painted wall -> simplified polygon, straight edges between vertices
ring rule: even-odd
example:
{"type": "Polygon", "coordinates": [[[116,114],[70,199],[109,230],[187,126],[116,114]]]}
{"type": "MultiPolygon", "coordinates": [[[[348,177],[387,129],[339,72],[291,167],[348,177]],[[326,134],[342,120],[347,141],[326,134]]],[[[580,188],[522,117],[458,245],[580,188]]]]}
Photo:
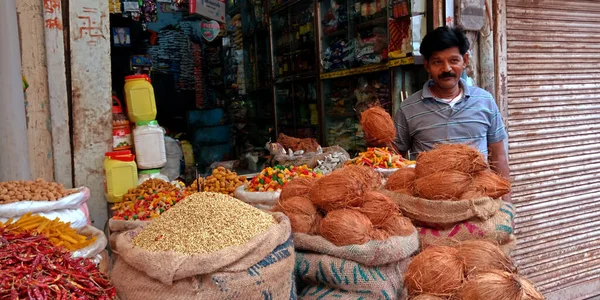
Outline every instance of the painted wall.
{"type": "Polygon", "coordinates": [[[57,0],[45,0],[43,14],[45,27],[44,29],[46,53],[46,62],[48,85],[48,99],[50,107],[50,112],[54,170],[54,180],[59,183],[63,184],[67,187],[73,187],[73,177],[71,144],[69,104],[69,100],[67,91],[65,47],[63,19],[63,10],[61,2],[57,0]]]}
{"type": "Polygon", "coordinates": [[[108,2],[93,0],[69,0],[70,48],[72,95],[74,179],[75,186],[87,186],[91,191],[91,198],[88,203],[93,225],[102,229],[107,219],[107,203],[104,196],[104,186],[103,165],[104,153],[110,150],[112,137],[110,129],[112,125],[111,102],[111,88],[109,16],[108,2]]]}
{"type": "Polygon", "coordinates": [[[50,109],[48,95],[48,84],[46,62],[46,52],[44,34],[44,2],[52,2],[58,0],[17,0],[16,5],[20,36],[22,75],[26,77],[29,86],[27,90],[24,103],[26,111],[28,147],[29,151],[30,172],[33,178],[43,178],[47,180],[54,180],[54,169],[50,109]]]}
{"type": "Polygon", "coordinates": [[[18,24],[15,0],[2,0],[0,4],[0,39],[4,44],[0,48],[0,65],[2,69],[0,73],[0,181],[31,179],[31,177],[27,152],[27,131],[21,75],[21,68],[18,24]]]}

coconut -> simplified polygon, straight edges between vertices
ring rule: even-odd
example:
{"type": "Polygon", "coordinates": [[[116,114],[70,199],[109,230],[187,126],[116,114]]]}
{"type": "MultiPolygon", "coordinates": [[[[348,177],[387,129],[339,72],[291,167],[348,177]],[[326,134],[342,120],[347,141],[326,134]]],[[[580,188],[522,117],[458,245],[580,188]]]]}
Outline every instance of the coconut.
{"type": "Polygon", "coordinates": [[[387,219],[395,214],[399,212],[398,206],[387,196],[375,191],[371,191],[366,193],[363,197],[363,204],[357,209],[362,213],[370,219],[374,226],[378,227],[384,223],[387,219]]]}
{"type": "Polygon", "coordinates": [[[490,241],[482,240],[471,240],[467,241],[462,241],[460,245],[457,247],[459,254],[465,261],[465,268],[467,276],[494,269],[512,272],[515,268],[515,267],[511,259],[496,245],[490,241]]]}
{"type": "Polygon", "coordinates": [[[445,297],[451,296],[460,289],[465,279],[464,264],[464,260],[459,256],[456,248],[444,246],[430,246],[413,258],[408,267],[405,277],[405,284],[410,295],[428,294],[436,296],[445,297]]]}
{"type": "Polygon", "coordinates": [[[509,193],[511,189],[510,181],[490,170],[486,170],[477,173],[473,178],[473,180],[467,188],[467,192],[477,192],[492,198],[499,198],[509,193]]]}
{"type": "Polygon", "coordinates": [[[376,190],[381,187],[382,183],[382,179],[381,175],[372,168],[364,166],[348,165],[343,168],[335,171],[335,172],[339,172],[351,177],[359,184],[364,191],[376,190]]]}
{"type": "Polygon", "coordinates": [[[375,106],[368,109],[361,114],[360,122],[366,137],[368,137],[371,142],[380,145],[385,145],[394,141],[396,137],[396,128],[391,115],[382,108],[378,106],[375,106]]]}
{"type": "Polygon", "coordinates": [[[287,215],[291,223],[292,231],[295,232],[313,234],[318,230],[318,222],[320,217],[316,207],[309,199],[301,197],[293,197],[283,201],[279,201],[277,205],[277,210],[282,212],[287,215]]]}
{"type": "Polygon", "coordinates": [[[280,198],[281,200],[285,200],[294,197],[298,196],[303,197],[307,197],[312,187],[316,181],[316,178],[302,177],[298,177],[293,179],[285,185],[281,191],[280,198]]]}
{"type": "Polygon", "coordinates": [[[473,174],[488,169],[487,161],[483,155],[477,150],[469,146],[460,144],[443,144],[435,147],[433,150],[420,153],[417,158],[415,171],[417,178],[425,177],[439,172],[452,171],[456,171],[469,174],[473,174]]]}
{"type": "Polygon", "coordinates": [[[415,232],[415,228],[410,219],[403,217],[400,213],[396,213],[389,218],[387,218],[385,222],[379,227],[387,232],[391,236],[409,236],[415,232]]]}
{"type": "Polygon", "coordinates": [[[395,172],[389,177],[385,186],[386,189],[392,191],[403,190],[407,190],[412,191],[415,181],[416,174],[414,168],[402,168],[395,172]]]}
{"type": "Polygon", "coordinates": [[[326,211],[330,211],[340,209],[345,209],[351,207],[359,207],[362,203],[363,189],[354,177],[350,176],[344,172],[339,172],[344,169],[339,170],[334,172],[317,180],[309,192],[309,198],[319,207],[326,211]]]}
{"type": "Polygon", "coordinates": [[[496,270],[480,273],[474,277],[469,279],[458,293],[459,298],[463,300],[479,300],[483,299],[488,300],[541,300],[545,299],[543,295],[535,289],[535,286],[528,280],[516,274],[504,271],[496,270]]]}
{"type": "Polygon", "coordinates": [[[419,197],[431,200],[458,200],[471,183],[471,176],[467,173],[456,171],[441,171],[427,176],[418,178],[415,182],[415,188],[414,186],[415,195],[419,197]]]}
{"type": "Polygon", "coordinates": [[[337,246],[343,246],[356,244],[360,245],[366,243],[371,239],[371,235],[373,230],[373,226],[370,220],[363,214],[354,210],[337,210],[328,212],[326,216],[321,221],[319,229],[319,233],[325,238],[337,246]]]}

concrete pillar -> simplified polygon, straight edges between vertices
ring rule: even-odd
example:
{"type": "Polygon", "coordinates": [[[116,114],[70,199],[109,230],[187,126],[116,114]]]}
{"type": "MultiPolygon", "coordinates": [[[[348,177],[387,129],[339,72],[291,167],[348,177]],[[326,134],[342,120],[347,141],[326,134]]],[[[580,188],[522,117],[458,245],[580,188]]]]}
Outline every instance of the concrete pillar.
{"type": "Polygon", "coordinates": [[[0,40],[2,44],[0,48],[0,169],[0,181],[15,180],[27,180],[31,179],[28,156],[27,131],[22,83],[18,25],[17,20],[15,0],[1,0],[0,5],[0,40]]]}

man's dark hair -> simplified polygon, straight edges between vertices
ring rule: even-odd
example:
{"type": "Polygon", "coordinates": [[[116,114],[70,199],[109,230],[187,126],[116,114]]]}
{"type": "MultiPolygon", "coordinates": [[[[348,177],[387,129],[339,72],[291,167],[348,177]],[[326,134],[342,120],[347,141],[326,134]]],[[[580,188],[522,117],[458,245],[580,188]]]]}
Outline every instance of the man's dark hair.
{"type": "Polygon", "coordinates": [[[426,60],[430,59],[434,52],[445,50],[454,47],[458,47],[459,51],[462,55],[466,54],[470,47],[469,41],[462,28],[456,27],[443,26],[436,29],[426,35],[423,39],[419,50],[426,60]]]}

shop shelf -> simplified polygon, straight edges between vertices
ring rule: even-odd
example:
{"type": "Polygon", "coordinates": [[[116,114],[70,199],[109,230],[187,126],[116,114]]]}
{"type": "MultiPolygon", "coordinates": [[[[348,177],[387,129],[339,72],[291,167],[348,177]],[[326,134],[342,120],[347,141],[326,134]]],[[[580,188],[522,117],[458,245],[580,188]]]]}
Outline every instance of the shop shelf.
{"type": "Polygon", "coordinates": [[[303,0],[290,0],[281,4],[274,6],[271,7],[270,14],[273,15],[278,14],[289,8],[302,1],[303,0]]]}
{"type": "Polygon", "coordinates": [[[360,30],[380,25],[386,25],[387,23],[387,16],[385,16],[379,18],[363,22],[360,22],[357,26],[360,30]]]}
{"type": "Polygon", "coordinates": [[[325,73],[320,74],[320,79],[329,79],[343,77],[363,74],[377,72],[388,69],[388,64],[378,64],[376,65],[369,65],[356,68],[325,73]]]}

